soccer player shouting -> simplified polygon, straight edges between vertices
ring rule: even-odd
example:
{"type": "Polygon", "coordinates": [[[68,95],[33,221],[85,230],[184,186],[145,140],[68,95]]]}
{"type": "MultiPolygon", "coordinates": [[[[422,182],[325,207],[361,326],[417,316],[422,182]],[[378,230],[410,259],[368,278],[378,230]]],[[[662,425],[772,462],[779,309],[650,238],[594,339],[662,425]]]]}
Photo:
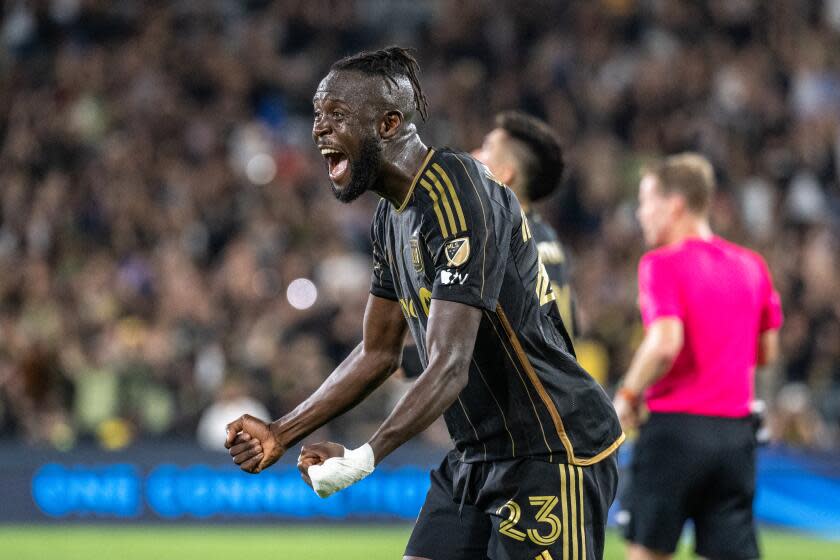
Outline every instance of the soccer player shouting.
{"type": "Polygon", "coordinates": [[[406,550],[406,557],[438,560],[486,558],[584,559],[602,557],[606,513],[615,495],[617,471],[614,453],[624,437],[612,404],[595,381],[579,366],[554,302],[555,296],[516,197],[482,164],[463,152],[425,147],[414,122],[425,115],[426,103],[417,77],[418,65],[406,50],[394,47],[374,52],[364,52],[336,62],[315,92],[313,137],[325,160],[335,197],[347,203],[371,190],[381,197],[372,226],[373,260],[372,287],[364,319],[363,341],[311,397],[271,425],[246,415],[229,424],[226,443],[234,460],[245,472],[261,472],[308,434],[360,402],[399,366],[404,334],[409,328],[419,349],[424,371],[367,443],[354,450],[332,442],[303,446],[298,464],[303,477],[323,497],[366,477],[386,456],[443,415],[455,446],[431,476],[431,487],[406,550]]]}
{"type": "Polygon", "coordinates": [[[672,156],[645,171],[640,184],[638,217],[650,250],[639,263],[639,301],[646,334],[634,357],[614,403],[625,430],[635,426],[642,394],[651,415],[641,428],[634,454],[629,492],[626,497],[628,556],[631,560],[666,559],[674,552],[685,522],[690,517],[694,522],[697,554],[711,559],[747,559],[759,557],[752,511],[755,480],[755,442],[750,412],[755,367],[773,360],[779,351],[777,331],[782,321],[781,305],[765,262],[758,254],[713,235],[708,216],[714,189],[714,172],[708,161],[695,153],[672,156]]]}

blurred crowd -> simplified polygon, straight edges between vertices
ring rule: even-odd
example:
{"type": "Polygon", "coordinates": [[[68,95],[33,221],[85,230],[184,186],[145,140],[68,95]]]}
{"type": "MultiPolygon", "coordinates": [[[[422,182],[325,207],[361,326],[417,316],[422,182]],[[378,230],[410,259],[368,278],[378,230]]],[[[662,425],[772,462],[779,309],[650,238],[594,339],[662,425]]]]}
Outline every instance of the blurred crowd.
{"type": "MultiPolygon", "coordinates": [[[[571,251],[580,327],[576,344],[582,361],[609,389],[622,374],[642,334],[636,299],[636,265],[644,248],[634,214],[639,167],[653,156],[690,149],[709,155],[716,167],[720,186],[712,220],[717,233],[765,254],[785,306],[782,362],[759,378],[759,392],[768,401],[774,440],[816,448],[840,448],[840,0],[712,0],[703,3],[664,0],[534,1],[232,0],[159,2],[88,0],[5,2],[0,25],[0,436],[67,449],[86,439],[117,449],[139,438],[198,437],[208,445],[221,445],[220,418],[246,411],[276,418],[303,400],[359,341],[370,268],[369,228],[375,195],[344,206],[334,200],[311,136],[311,94],[333,60],[364,48],[396,44],[415,47],[431,117],[420,129],[427,143],[467,150],[477,147],[497,111],[518,107],[547,120],[561,136],[568,165],[562,191],[540,209],[571,251]]],[[[354,444],[364,442],[408,384],[397,375],[346,420],[318,434],[354,444]]],[[[437,428],[427,438],[446,438],[437,428]]]]}

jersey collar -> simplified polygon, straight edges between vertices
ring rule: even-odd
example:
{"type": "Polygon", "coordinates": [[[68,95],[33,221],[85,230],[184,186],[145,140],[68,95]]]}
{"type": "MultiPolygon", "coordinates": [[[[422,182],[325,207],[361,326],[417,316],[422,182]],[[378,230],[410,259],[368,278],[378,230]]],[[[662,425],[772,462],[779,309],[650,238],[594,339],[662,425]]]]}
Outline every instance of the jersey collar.
{"type": "Polygon", "coordinates": [[[411,198],[416,185],[419,179],[431,160],[435,152],[434,148],[429,148],[428,154],[414,177],[409,189],[403,201],[396,210],[397,213],[401,213],[407,206],[411,198]]]}

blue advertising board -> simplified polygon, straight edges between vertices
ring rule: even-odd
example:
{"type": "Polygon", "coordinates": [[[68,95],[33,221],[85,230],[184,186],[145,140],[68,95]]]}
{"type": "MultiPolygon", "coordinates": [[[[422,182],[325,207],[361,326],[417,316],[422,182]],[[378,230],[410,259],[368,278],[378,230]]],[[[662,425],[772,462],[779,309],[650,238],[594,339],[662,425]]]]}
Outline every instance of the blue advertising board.
{"type": "MultiPolygon", "coordinates": [[[[242,473],[222,454],[209,453],[188,445],[157,446],[147,448],[139,447],[115,454],[89,449],[69,453],[21,451],[19,446],[0,446],[0,473],[2,477],[0,522],[24,522],[57,520],[198,521],[350,519],[363,520],[413,520],[419,512],[429,484],[428,471],[443,457],[445,450],[412,445],[400,451],[367,479],[327,499],[321,499],[302,482],[292,459],[285,459],[271,469],[255,476],[242,473]]],[[[840,456],[807,454],[786,449],[763,449],[759,455],[755,511],[759,522],[840,537],[840,456]]],[[[620,464],[626,469],[633,447],[622,446],[620,464]]],[[[613,519],[618,503],[610,514],[613,519]]]]}
{"type": "Polygon", "coordinates": [[[168,520],[185,518],[204,519],[216,516],[267,516],[305,519],[314,517],[341,519],[351,517],[413,519],[419,510],[428,488],[428,474],[426,470],[409,466],[394,469],[382,468],[363,481],[327,499],[321,499],[302,482],[296,468],[284,465],[256,476],[247,474],[228,466],[193,465],[184,467],[168,464],[159,465],[145,474],[133,465],[119,464],[104,466],[67,466],[51,463],[40,467],[32,478],[32,497],[39,510],[49,517],[81,516],[137,518],[146,513],[168,520]]]}

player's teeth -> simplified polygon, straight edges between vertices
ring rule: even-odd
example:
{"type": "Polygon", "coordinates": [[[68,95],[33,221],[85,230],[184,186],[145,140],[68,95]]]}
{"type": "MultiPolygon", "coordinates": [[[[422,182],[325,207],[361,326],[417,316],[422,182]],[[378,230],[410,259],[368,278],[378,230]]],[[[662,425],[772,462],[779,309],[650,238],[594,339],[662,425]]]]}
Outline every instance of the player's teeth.
{"type": "Polygon", "coordinates": [[[325,148],[321,150],[322,155],[325,155],[340,154],[340,152],[336,150],[327,148],[325,148]]]}

